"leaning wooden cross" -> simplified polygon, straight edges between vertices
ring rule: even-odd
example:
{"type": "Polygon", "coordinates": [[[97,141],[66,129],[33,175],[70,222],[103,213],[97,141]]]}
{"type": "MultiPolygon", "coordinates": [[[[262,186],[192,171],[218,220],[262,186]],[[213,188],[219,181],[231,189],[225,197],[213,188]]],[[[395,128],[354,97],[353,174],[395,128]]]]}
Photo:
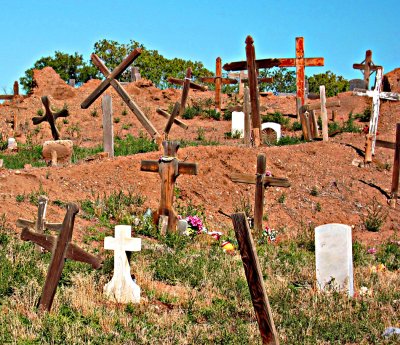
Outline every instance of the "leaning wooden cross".
{"type": "Polygon", "coordinates": [[[117,79],[129,66],[141,53],[141,49],[136,47],[111,73],[108,69],[97,55],[93,53],[91,57],[93,63],[101,72],[106,78],[81,104],[81,108],[86,109],[111,85],[124,101],[153,139],[158,143],[161,141],[161,137],[157,130],[122,86],[117,79]]]}
{"type": "Polygon", "coordinates": [[[275,345],[279,345],[279,338],[274,324],[272,312],[264,284],[263,275],[259,261],[256,248],[249,227],[245,213],[236,213],[231,215],[231,217],[239,247],[240,252],[251,297],[263,344],[275,345]]]}
{"type": "Polygon", "coordinates": [[[182,174],[191,175],[197,175],[198,168],[197,163],[179,162],[176,156],[180,143],[175,141],[164,141],[163,143],[164,150],[164,154],[158,161],[144,160],[141,163],[141,171],[152,172],[158,172],[161,178],[161,196],[159,209],[154,218],[155,223],[158,224],[160,217],[163,216],[168,217],[168,222],[166,231],[171,232],[176,231],[177,221],[177,214],[173,207],[174,193],[174,187],[177,177],[182,174]]]}
{"type": "Polygon", "coordinates": [[[216,84],[215,85],[215,109],[219,112],[221,112],[221,91],[222,85],[235,84],[237,84],[237,80],[235,79],[226,78],[222,78],[222,73],[221,58],[217,56],[216,63],[216,73],[214,77],[203,77],[199,79],[203,82],[216,84]]]}
{"type": "Polygon", "coordinates": [[[365,58],[361,63],[357,63],[353,64],[353,69],[357,69],[361,70],[364,76],[365,89],[369,90],[369,83],[370,75],[379,69],[382,69],[382,66],[375,65],[372,60],[372,51],[367,49],[366,53],[365,58]]]}
{"type": "Polygon", "coordinates": [[[237,183],[256,184],[255,193],[254,216],[254,228],[257,235],[261,235],[262,231],[262,224],[264,201],[264,192],[265,188],[270,187],[290,187],[290,181],[286,178],[281,178],[269,176],[266,175],[266,156],[263,154],[259,154],[257,157],[257,171],[255,175],[247,174],[235,173],[231,174],[230,178],[233,182],[237,183]]]}
{"type": "Polygon", "coordinates": [[[69,115],[68,109],[65,108],[57,112],[52,112],[50,108],[50,105],[49,100],[47,96],[43,96],[42,95],[41,100],[45,108],[45,115],[37,117],[32,118],[33,125],[37,125],[43,122],[47,121],[49,124],[51,128],[52,135],[54,140],[59,140],[60,136],[57,128],[55,124],[55,121],[60,117],[68,117],[69,115]]]}
{"type": "Polygon", "coordinates": [[[45,283],[39,303],[39,307],[45,310],[50,311],[56,291],[58,283],[60,279],[64,265],[65,259],[70,259],[90,264],[95,269],[100,268],[102,262],[100,258],[86,252],[82,249],[74,244],[71,243],[72,235],[74,225],[75,217],[79,210],[78,206],[72,202],[67,205],[67,210],[60,233],[57,237],[48,235],[41,234],[31,231],[26,227],[22,230],[21,239],[27,241],[31,241],[39,245],[52,253],[52,257],[45,283]]]}
{"type": "Polygon", "coordinates": [[[396,204],[398,196],[399,183],[400,163],[400,123],[396,123],[396,142],[394,143],[386,141],[380,140],[376,140],[376,147],[382,147],[387,148],[395,150],[393,168],[392,178],[392,182],[390,198],[390,205],[394,208],[396,204]]]}

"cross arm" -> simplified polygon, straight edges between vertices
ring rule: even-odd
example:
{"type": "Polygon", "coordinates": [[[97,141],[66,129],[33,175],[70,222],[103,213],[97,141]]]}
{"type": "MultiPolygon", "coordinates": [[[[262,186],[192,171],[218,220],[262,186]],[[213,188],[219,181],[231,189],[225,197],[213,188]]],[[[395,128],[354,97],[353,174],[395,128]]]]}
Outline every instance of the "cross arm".
{"type": "MultiPolygon", "coordinates": [[[[257,79],[259,84],[262,83],[272,83],[274,79],[271,77],[262,77],[264,78],[259,78],[257,79]]],[[[248,78],[244,78],[240,80],[243,82],[248,82],[248,78]]]]}
{"type": "Polygon", "coordinates": [[[46,115],[45,116],[35,117],[32,118],[32,121],[34,125],[37,125],[45,121],[46,121],[47,118],[46,115]]]}
{"type": "MultiPolygon", "coordinates": [[[[199,174],[198,173],[198,167],[197,163],[182,162],[178,162],[178,174],[195,175],[199,174]]],[[[142,160],[144,161],[141,161],[141,171],[150,172],[159,172],[159,161],[146,160],[142,160]]]]}
{"type": "Polygon", "coordinates": [[[142,160],[141,162],[141,166],[140,170],[142,171],[149,172],[158,172],[159,170],[159,163],[158,161],[146,160],[142,160]]]}
{"type": "MultiPolygon", "coordinates": [[[[176,124],[182,128],[186,130],[187,128],[188,130],[188,125],[179,119],[175,118],[174,119],[174,123],[176,124]]],[[[160,108],[157,108],[156,111],[159,114],[168,119],[169,119],[171,115],[166,111],[160,108]]]]}
{"type": "MultiPolygon", "coordinates": [[[[366,69],[366,64],[360,63],[357,63],[353,64],[353,69],[358,69],[362,70],[366,69]]],[[[375,71],[382,68],[382,66],[375,65],[371,64],[369,67],[370,70],[375,71]]]]}
{"type": "Polygon", "coordinates": [[[54,118],[55,120],[60,117],[67,117],[69,116],[69,112],[68,109],[65,108],[56,113],[54,113],[54,118]]]}
{"type": "Polygon", "coordinates": [[[396,143],[386,141],[382,140],[378,140],[378,138],[375,143],[376,146],[390,149],[395,149],[396,147],[396,143]]]}
{"type": "MultiPolygon", "coordinates": [[[[308,104],[301,106],[300,111],[303,112],[320,109],[321,105],[320,102],[316,103],[308,104]]],[[[326,108],[339,107],[340,107],[340,100],[334,100],[326,102],[326,108]]]]}
{"type": "MultiPolygon", "coordinates": [[[[133,61],[141,54],[141,48],[136,48],[105,78],[101,83],[81,104],[81,108],[86,109],[110,86],[112,80],[118,78],[133,61]]],[[[97,55],[93,53],[91,57],[93,63],[97,66],[96,62],[101,61],[97,55]]]]}
{"type": "MultiPolygon", "coordinates": [[[[102,264],[102,260],[98,257],[86,252],[75,244],[69,243],[66,253],[65,258],[90,264],[94,269],[99,269],[102,264]]],[[[46,249],[47,251],[51,252],[53,251],[57,241],[57,237],[49,235],[41,234],[34,232],[30,231],[27,227],[24,227],[21,234],[21,239],[25,241],[30,241],[35,243],[46,249]]]]}
{"type": "MultiPolygon", "coordinates": [[[[20,228],[29,227],[34,227],[36,224],[36,222],[20,218],[20,219],[17,220],[16,225],[16,226],[20,228]]],[[[47,229],[57,231],[61,231],[62,225],[62,223],[54,223],[44,222],[44,227],[47,229]]]]}
{"type": "MultiPolygon", "coordinates": [[[[288,179],[286,178],[274,177],[268,176],[264,176],[263,180],[264,186],[265,187],[286,187],[284,188],[290,187],[290,183],[288,179]]],[[[232,181],[237,183],[256,184],[257,177],[256,175],[246,174],[236,173],[232,173],[230,177],[232,181]]]]}
{"type": "MultiPolygon", "coordinates": [[[[204,91],[208,90],[207,89],[207,87],[197,84],[191,81],[190,82],[190,88],[197,90],[204,91]]],[[[179,79],[172,77],[170,77],[166,80],[171,83],[177,85],[184,85],[184,80],[179,79]]]]}

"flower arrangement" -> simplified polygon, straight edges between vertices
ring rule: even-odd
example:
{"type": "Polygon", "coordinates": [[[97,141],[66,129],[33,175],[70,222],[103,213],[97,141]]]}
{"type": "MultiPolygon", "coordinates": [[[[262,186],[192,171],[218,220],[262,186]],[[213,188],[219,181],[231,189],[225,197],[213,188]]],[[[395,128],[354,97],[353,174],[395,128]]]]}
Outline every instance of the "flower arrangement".
{"type": "Polygon", "coordinates": [[[278,231],[274,230],[269,227],[267,225],[262,234],[262,239],[266,240],[268,243],[275,242],[277,237],[278,231]]]}

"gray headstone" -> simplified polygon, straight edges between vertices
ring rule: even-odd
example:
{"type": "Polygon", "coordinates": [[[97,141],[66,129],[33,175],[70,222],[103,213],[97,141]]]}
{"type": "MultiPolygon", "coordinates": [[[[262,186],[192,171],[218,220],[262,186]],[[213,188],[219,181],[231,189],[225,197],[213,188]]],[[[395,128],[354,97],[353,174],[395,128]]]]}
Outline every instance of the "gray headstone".
{"type": "Polygon", "coordinates": [[[68,85],[72,87],[75,87],[75,79],[69,79],[68,85]]]}
{"type": "Polygon", "coordinates": [[[350,297],[354,295],[353,269],[352,248],[352,232],[350,226],[342,224],[328,224],[315,227],[315,247],[317,288],[320,290],[347,290],[350,297]]]}
{"type": "Polygon", "coordinates": [[[177,224],[178,232],[180,235],[184,235],[186,233],[188,226],[188,222],[184,219],[180,219],[182,220],[178,220],[178,226],[177,224]]]}
{"type": "Polygon", "coordinates": [[[352,91],[357,88],[358,89],[366,89],[365,81],[362,79],[353,79],[349,81],[349,87],[350,91],[352,91]]]}

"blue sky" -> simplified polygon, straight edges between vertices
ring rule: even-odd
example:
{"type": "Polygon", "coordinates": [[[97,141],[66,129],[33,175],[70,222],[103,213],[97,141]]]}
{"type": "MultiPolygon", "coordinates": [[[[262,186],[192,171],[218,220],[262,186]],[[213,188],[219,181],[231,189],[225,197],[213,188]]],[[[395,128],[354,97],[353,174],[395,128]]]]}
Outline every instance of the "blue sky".
{"type": "Polygon", "coordinates": [[[361,73],[352,69],[352,64],[363,60],[367,49],[373,50],[373,62],[383,66],[386,72],[400,66],[400,24],[400,0],[383,0],[379,2],[354,0],[340,1],[293,1],[213,0],[198,1],[188,0],[139,1],[115,0],[111,1],[95,0],[65,0],[51,1],[18,0],[10,1],[0,0],[2,44],[0,58],[0,90],[11,91],[13,82],[23,76],[25,70],[31,67],[36,60],[43,56],[51,55],[57,50],[69,53],[79,52],[88,60],[95,42],[104,38],[126,43],[131,39],[139,42],[149,49],[155,49],[168,58],[179,57],[203,62],[208,69],[215,70],[215,57],[221,56],[223,63],[245,59],[245,37],[250,34],[254,37],[257,58],[280,57],[295,57],[295,36],[305,36],[305,57],[325,57],[325,66],[306,68],[306,74],[322,73],[330,70],[349,79],[362,77],[361,73]]]}

